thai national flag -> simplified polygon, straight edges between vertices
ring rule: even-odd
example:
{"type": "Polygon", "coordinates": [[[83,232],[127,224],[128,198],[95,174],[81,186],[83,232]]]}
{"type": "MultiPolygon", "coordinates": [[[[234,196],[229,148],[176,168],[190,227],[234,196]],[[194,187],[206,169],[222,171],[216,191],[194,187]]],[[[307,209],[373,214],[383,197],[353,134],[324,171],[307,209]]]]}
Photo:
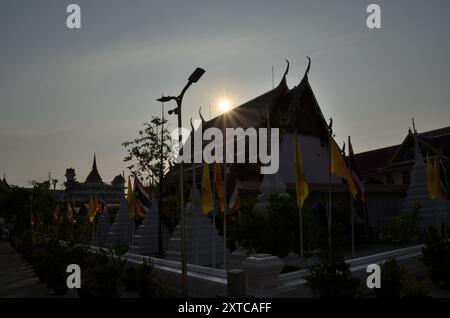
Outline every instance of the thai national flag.
{"type": "Polygon", "coordinates": [[[134,179],[134,191],[135,201],[136,215],[142,218],[144,218],[147,213],[149,212],[151,205],[151,199],[149,194],[145,187],[139,180],[136,176],[134,179]]]}

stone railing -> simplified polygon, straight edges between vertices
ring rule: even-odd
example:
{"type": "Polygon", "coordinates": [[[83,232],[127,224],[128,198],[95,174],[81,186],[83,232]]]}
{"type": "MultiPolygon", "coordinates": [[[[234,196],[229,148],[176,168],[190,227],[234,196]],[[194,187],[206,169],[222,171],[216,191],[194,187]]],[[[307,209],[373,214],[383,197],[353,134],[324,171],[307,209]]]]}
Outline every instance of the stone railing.
{"type": "MultiPolygon", "coordinates": [[[[223,270],[188,264],[188,279],[189,297],[211,298],[241,295],[260,298],[273,297],[294,297],[299,298],[312,297],[305,278],[307,270],[303,270],[280,274],[284,264],[282,260],[277,257],[267,254],[256,254],[245,259],[239,269],[231,269],[227,272],[223,270]]],[[[422,275],[426,269],[421,261],[423,245],[407,247],[345,261],[350,264],[353,275],[364,282],[367,277],[366,269],[369,264],[379,264],[391,257],[396,258],[399,264],[405,267],[408,273],[412,275],[422,275]]],[[[157,276],[168,293],[173,296],[181,296],[181,266],[179,262],[139,255],[126,252],[123,257],[127,260],[127,266],[140,266],[144,260],[151,260],[157,276]]],[[[92,251],[98,250],[98,247],[90,247],[92,251]]]]}

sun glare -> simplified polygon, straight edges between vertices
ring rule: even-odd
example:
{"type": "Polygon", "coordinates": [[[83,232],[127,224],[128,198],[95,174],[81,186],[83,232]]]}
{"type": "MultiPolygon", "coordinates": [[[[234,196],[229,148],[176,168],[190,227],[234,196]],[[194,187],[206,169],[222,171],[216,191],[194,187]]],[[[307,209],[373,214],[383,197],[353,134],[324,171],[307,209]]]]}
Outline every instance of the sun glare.
{"type": "Polygon", "coordinates": [[[221,99],[219,102],[219,107],[222,112],[226,112],[230,110],[231,109],[231,105],[230,101],[225,99],[221,99]]]}

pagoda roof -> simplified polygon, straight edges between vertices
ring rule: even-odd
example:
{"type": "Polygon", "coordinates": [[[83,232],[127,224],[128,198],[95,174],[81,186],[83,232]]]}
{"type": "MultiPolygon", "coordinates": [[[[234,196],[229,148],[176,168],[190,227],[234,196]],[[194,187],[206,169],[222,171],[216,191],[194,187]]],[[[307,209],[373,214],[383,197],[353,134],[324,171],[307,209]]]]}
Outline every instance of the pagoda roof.
{"type": "Polygon", "coordinates": [[[214,127],[224,130],[226,128],[244,128],[255,127],[253,128],[267,127],[267,117],[268,113],[270,117],[270,127],[288,131],[317,136],[326,142],[328,137],[328,127],[308,80],[308,75],[310,67],[310,59],[309,65],[301,81],[298,85],[291,89],[287,86],[286,79],[289,69],[289,64],[288,60],[287,68],[278,86],[267,92],[237,107],[208,121],[203,120],[203,129],[214,127]]]}
{"type": "MultiPolygon", "coordinates": [[[[380,171],[388,166],[406,161],[413,162],[413,153],[411,149],[414,146],[413,133],[409,132],[401,144],[396,145],[373,150],[360,153],[355,155],[357,161],[361,172],[380,171]]],[[[424,156],[428,150],[431,156],[435,155],[445,158],[450,158],[450,126],[446,127],[420,133],[417,133],[418,142],[424,156]]]]}
{"type": "Polygon", "coordinates": [[[10,190],[11,188],[7,182],[6,180],[5,173],[2,180],[0,180],[0,189],[6,191],[10,190]]]}
{"type": "Polygon", "coordinates": [[[123,185],[125,182],[125,180],[123,176],[121,175],[123,174],[118,174],[120,175],[115,176],[111,183],[113,185],[123,186],[123,185]]]}
{"type": "Polygon", "coordinates": [[[85,183],[103,183],[103,181],[98,171],[96,163],[96,156],[94,153],[94,156],[93,165],[91,170],[86,179],[85,183]]]}

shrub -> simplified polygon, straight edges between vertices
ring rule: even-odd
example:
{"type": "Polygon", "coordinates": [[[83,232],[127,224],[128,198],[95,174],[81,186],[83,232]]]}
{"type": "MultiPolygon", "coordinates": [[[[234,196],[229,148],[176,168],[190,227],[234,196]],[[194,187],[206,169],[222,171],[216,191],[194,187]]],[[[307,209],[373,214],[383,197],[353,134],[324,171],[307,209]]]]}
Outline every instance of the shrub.
{"type": "MultiPolygon", "coordinates": [[[[239,220],[235,222],[230,222],[230,231],[229,242],[238,242],[243,247],[249,250],[253,250],[259,253],[267,253],[281,257],[287,256],[289,252],[294,251],[298,253],[299,249],[299,221],[298,208],[295,201],[291,197],[285,198],[278,195],[271,195],[268,207],[263,209],[258,209],[254,208],[255,200],[250,199],[241,201],[241,211],[239,220]]],[[[311,255],[311,252],[318,247],[317,244],[321,234],[318,223],[313,214],[305,208],[303,214],[304,246],[306,256],[311,255]]]]}
{"type": "Polygon", "coordinates": [[[34,244],[33,250],[31,254],[28,258],[27,261],[30,263],[41,282],[46,282],[48,277],[49,268],[48,267],[48,250],[46,245],[44,241],[39,241],[34,244]]]}
{"type": "Polygon", "coordinates": [[[439,234],[435,228],[431,227],[425,232],[425,246],[422,251],[424,264],[429,268],[430,272],[429,272],[431,280],[436,287],[442,289],[450,289],[450,242],[446,240],[439,234]]]}
{"type": "Polygon", "coordinates": [[[326,260],[311,268],[308,274],[305,278],[312,291],[313,297],[328,298],[352,298],[358,296],[360,281],[356,278],[352,277],[349,265],[342,261],[330,261],[326,260]]]}
{"type": "Polygon", "coordinates": [[[408,298],[420,298],[427,297],[428,293],[428,291],[425,287],[423,281],[416,279],[406,279],[403,284],[402,288],[403,292],[403,297],[408,298]]]}
{"type": "Polygon", "coordinates": [[[78,292],[80,297],[97,298],[111,298],[120,296],[119,289],[119,285],[124,265],[124,261],[112,251],[101,250],[89,257],[89,259],[86,268],[82,273],[82,285],[78,292]]]}
{"type": "Polygon", "coordinates": [[[381,288],[375,290],[376,296],[379,298],[400,298],[402,291],[402,285],[404,281],[405,277],[405,271],[397,262],[395,258],[390,258],[381,265],[381,288]]]}
{"type": "Polygon", "coordinates": [[[131,267],[130,267],[128,268],[127,268],[122,278],[122,282],[126,290],[126,291],[130,292],[138,290],[137,289],[137,281],[136,272],[135,268],[131,267]]]}
{"type": "Polygon", "coordinates": [[[380,240],[388,243],[399,244],[414,242],[419,241],[421,237],[420,218],[420,211],[418,206],[413,213],[393,217],[390,223],[382,228],[379,236],[380,240]]]}
{"type": "Polygon", "coordinates": [[[68,263],[68,248],[65,246],[63,246],[57,241],[52,240],[48,242],[47,249],[47,267],[48,271],[47,276],[47,281],[49,286],[57,295],[66,294],[68,289],[66,282],[67,275],[66,270],[68,263]]]}
{"type": "Polygon", "coordinates": [[[16,249],[27,261],[31,261],[31,255],[32,255],[36,239],[32,232],[31,231],[27,231],[22,234],[14,239],[13,244],[16,249]]]}
{"type": "Polygon", "coordinates": [[[155,298],[161,295],[159,292],[158,287],[155,283],[155,275],[152,263],[144,259],[143,263],[137,272],[137,289],[140,297],[145,298],[155,298]]]}

